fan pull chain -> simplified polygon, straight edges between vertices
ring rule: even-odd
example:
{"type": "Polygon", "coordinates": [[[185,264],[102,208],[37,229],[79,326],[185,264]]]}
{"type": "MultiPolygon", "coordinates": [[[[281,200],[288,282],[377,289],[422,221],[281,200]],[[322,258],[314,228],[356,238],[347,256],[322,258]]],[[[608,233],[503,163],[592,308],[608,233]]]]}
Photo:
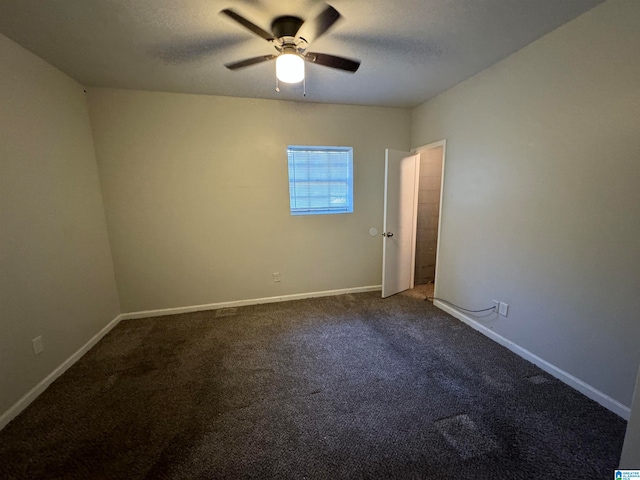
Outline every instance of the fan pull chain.
{"type": "Polygon", "coordinates": [[[275,90],[276,92],[280,92],[279,86],[279,82],[277,76],[276,77],[276,86],[275,90]]]}

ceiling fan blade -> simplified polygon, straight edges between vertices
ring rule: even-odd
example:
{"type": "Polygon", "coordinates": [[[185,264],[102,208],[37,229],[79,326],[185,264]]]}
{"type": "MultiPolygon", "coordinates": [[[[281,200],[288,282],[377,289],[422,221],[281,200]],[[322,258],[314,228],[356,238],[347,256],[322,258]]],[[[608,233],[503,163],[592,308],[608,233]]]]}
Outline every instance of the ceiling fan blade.
{"type": "Polygon", "coordinates": [[[274,59],[278,56],[275,54],[271,54],[269,55],[265,55],[251,58],[236,62],[227,64],[225,64],[225,67],[231,70],[235,70],[241,68],[249,66],[274,59]]]}
{"type": "Polygon", "coordinates": [[[304,39],[309,44],[322,35],[341,17],[340,13],[330,5],[326,5],[326,7],[317,17],[312,20],[305,21],[298,31],[296,36],[304,39]]]}
{"type": "Polygon", "coordinates": [[[357,71],[360,65],[359,61],[349,59],[332,55],[312,52],[310,52],[304,55],[304,59],[309,62],[329,67],[346,71],[353,73],[357,71]]]}
{"type": "Polygon", "coordinates": [[[268,41],[273,41],[274,39],[272,34],[264,30],[250,21],[246,19],[234,11],[230,9],[223,9],[220,13],[226,15],[240,24],[249,30],[253,33],[259,36],[268,41]]]}

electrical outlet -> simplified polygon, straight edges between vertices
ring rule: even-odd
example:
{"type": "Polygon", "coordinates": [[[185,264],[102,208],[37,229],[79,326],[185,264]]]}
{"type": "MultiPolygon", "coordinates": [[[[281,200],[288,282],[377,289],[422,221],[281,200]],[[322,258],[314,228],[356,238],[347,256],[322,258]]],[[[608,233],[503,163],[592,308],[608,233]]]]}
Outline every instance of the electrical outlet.
{"type": "Polygon", "coordinates": [[[38,336],[38,337],[32,339],[33,348],[34,352],[34,355],[38,355],[44,351],[44,346],[42,338],[42,336],[38,336]]]}
{"type": "Polygon", "coordinates": [[[280,276],[280,272],[274,272],[273,275],[273,281],[276,282],[280,282],[281,280],[280,276]]]}
{"type": "Polygon", "coordinates": [[[508,314],[509,305],[503,302],[500,302],[499,307],[499,314],[507,318],[508,314]]]}
{"type": "Polygon", "coordinates": [[[499,312],[499,306],[500,302],[497,300],[492,300],[494,309],[494,312],[497,313],[499,312]]]}

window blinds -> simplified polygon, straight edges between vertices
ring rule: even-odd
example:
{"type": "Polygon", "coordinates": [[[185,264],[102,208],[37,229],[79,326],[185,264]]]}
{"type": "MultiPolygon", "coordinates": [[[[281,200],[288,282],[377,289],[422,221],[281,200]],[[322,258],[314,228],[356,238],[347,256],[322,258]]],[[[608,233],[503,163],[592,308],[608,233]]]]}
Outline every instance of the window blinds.
{"type": "Polygon", "coordinates": [[[287,151],[288,155],[289,184],[290,196],[290,210],[292,215],[347,213],[353,212],[353,188],[352,147],[323,147],[289,146],[287,151]]]}

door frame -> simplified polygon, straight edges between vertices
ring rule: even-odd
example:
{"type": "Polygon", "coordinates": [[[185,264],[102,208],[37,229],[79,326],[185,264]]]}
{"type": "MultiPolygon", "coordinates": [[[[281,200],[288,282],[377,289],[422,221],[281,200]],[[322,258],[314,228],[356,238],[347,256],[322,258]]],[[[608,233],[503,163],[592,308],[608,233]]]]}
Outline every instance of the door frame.
{"type": "MultiPolygon", "coordinates": [[[[438,274],[440,262],[441,230],[443,207],[443,200],[446,159],[446,147],[447,139],[434,142],[418,147],[411,149],[410,152],[420,154],[431,149],[442,147],[442,166],[439,205],[438,228],[436,251],[436,263],[434,277],[434,297],[437,297],[438,285],[438,274]]],[[[415,274],[415,252],[417,236],[417,228],[414,228],[414,235],[413,242],[414,246],[413,265],[413,271],[415,274]]],[[[414,225],[417,225],[417,207],[414,210],[414,225]]],[[[417,166],[418,183],[419,182],[420,168],[420,157],[417,166]]],[[[412,289],[414,286],[414,274],[412,274],[412,289]]],[[[418,191],[415,192],[416,197],[415,201],[417,206],[418,191]]]]}

